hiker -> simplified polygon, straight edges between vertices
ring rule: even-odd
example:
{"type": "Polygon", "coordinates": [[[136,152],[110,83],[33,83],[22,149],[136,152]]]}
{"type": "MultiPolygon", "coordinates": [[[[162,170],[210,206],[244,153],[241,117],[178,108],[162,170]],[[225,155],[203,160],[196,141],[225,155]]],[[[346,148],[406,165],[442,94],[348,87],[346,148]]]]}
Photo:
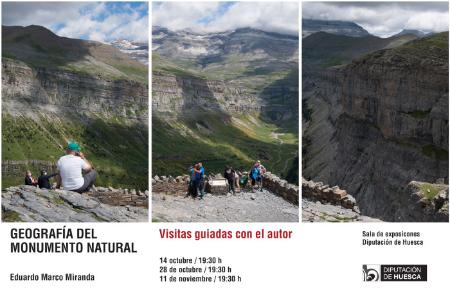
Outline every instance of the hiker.
{"type": "Polygon", "coordinates": [[[195,170],[194,170],[197,165],[197,164],[192,165],[194,166],[190,166],[188,170],[190,178],[188,186],[188,191],[186,197],[189,196],[196,197],[198,193],[197,194],[197,189],[195,179],[195,170]]]}
{"type": "Polygon", "coordinates": [[[203,200],[205,185],[205,170],[201,162],[200,162],[198,163],[197,163],[195,168],[194,169],[194,174],[195,178],[194,180],[198,198],[203,200]]]}
{"type": "Polygon", "coordinates": [[[57,177],[57,187],[62,186],[64,189],[80,193],[89,191],[93,185],[97,177],[97,173],[92,166],[87,160],[84,155],[80,150],[79,144],[75,142],[69,142],[66,150],[66,154],[59,159],[57,163],[57,167],[59,171],[59,175],[57,177]],[[83,170],[85,174],[83,175],[83,170]]]}
{"type": "Polygon", "coordinates": [[[234,179],[235,184],[236,192],[240,192],[240,184],[239,186],[240,182],[239,184],[240,180],[240,176],[241,176],[239,172],[237,171],[235,171],[235,181],[234,179]]]}
{"type": "Polygon", "coordinates": [[[257,161],[252,167],[250,170],[249,175],[250,180],[251,178],[252,191],[255,192],[255,185],[257,189],[259,186],[260,191],[262,191],[262,170],[260,161],[257,161]]]}
{"type": "Polygon", "coordinates": [[[38,184],[39,188],[44,189],[50,189],[52,188],[49,179],[58,175],[57,173],[56,173],[48,175],[47,171],[42,169],[41,174],[38,178],[38,184]]]}
{"type": "Polygon", "coordinates": [[[236,175],[235,170],[228,166],[225,169],[224,174],[224,178],[226,178],[228,182],[228,192],[230,192],[233,194],[235,194],[235,182],[236,178],[235,173],[236,175]]]}
{"type": "Polygon", "coordinates": [[[27,170],[26,172],[25,181],[25,185],[34,186],[38,185],[37,184],[37,183],[36,179],[34,179],[30,170],[27,170]]]}

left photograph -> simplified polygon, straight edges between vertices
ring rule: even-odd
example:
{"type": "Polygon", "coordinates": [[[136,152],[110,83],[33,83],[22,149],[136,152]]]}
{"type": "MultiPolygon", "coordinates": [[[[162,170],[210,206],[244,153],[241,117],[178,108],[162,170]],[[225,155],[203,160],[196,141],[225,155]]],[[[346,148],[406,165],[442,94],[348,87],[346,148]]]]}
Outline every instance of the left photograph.
{"type": "Polygon", "coordinates": [[[148,222],[148,99],[148,2],[2,2],[2,87],[1,91],[2,113],[2,222],[148,222]]]}

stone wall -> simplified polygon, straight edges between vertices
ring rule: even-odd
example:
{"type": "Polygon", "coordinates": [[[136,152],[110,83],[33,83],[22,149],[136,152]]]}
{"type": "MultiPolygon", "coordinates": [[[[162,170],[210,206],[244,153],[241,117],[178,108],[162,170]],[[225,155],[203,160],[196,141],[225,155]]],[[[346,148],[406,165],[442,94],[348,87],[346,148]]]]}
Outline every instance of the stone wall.
{"type": "MultiPolygon", "coordinates": [[[[37,160],[13,161],[15,160],[3,160],[2,163],[2,175],[7,176],[25,176],[25,170],[46,169],[49,173],[53,173],[57,171],[57,168],[55,163],[47,161],[37,160]]],[[[40,173],[34,173],[35,176],[40,173]]]]}
{"type": "Polygon", "coordinates": [[[111,187],[106,188],[104,187],[96,187],[94,191],[87,192],[87,196],[88,195],[97,199],[102,203],[114,206],[132,206],[148,208],[148,204],[149,192],[132,189],[115,189],[111,187]]]}
{"type": "Polygon", "coordinates": [[[187,175],[179,176],[175,177],[169,176],[161,176],[155,175],[152,179],[152,192],[157,193],[164,193],[174,195],[186,195],[189,181],[189,176],[187,175]]]}
{"type": "Polygon", "coordinates": [[[335,205],[340,205],[346,208],[355,210],[355,211],[359,212],[356,202],[355,198],[347,193],[346,190],[342,190],[337,186],[330,187],[329,185],[325,185],[321,182],[308,181],[302,177],[302,198],[306,198],[315,201],[319,201],[323,203],[327,203],[335,205]]]}
{"type": "MultiPolygon", "coordinates": [[[[286,181],[269,172],[264,175],[263,182],[263,188],[275,194],[279,195],[288,201],[294,204],[298,205],[299,201],[299,187],[295,185],[290,184],[286,181]]],[[[170,176],[159,176],[155,175],[152,179],[152,193],[164,193],[174,195],[184,195],[186,194],[189,181],[189,176],[186,175],[174,177],[170,176]]],[[[209,176],[208,175],[207,179],[214,177],[219,178],[224,178],[219,174],[215,175],[213,174],[209,176]]]]}
{"type": "Polygon", "coordinates": [[[288,182],[269,172],[266,172],[263,178],[263,187],[271,192],[278,194],[286,200],[294,204],[298,205],[299,201],[299,187],[293,184],[289,184],[288,182]]]}

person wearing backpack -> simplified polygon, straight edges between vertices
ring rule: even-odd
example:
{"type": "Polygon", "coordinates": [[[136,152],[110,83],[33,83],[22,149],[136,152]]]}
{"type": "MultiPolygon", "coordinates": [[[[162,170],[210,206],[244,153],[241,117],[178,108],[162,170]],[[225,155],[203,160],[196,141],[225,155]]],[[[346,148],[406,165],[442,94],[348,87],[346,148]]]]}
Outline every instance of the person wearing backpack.
{"type": "Polygon", "coordinates": [[[253,192],[255,192],[255,186],[256,186],[260,185],[261,179],[261,170],[259,162],[258,160],[252,167],[249,172],[249,177],[251,181],[252,189],[253,192]]]}
{"type": "Polygon", "coordinates": [[[235,194],[235,181],[236,177],[235,174],[235,170],[228,166],[225,169],[224,174],[224,178],[226,178],[228,182],[228,192],[230,192],[233,194],[235,194]]]}
{"type": "Polygon", "coordinates": [[[198,165],[196,164],[192,165],[194,166],[190,166],[188,170],[190,179],[189,180],[188,189],[186,197],[189,196],[193,197],[194,198],[198,195],[197,190],[195,182],[195,167],[198,165]]]}

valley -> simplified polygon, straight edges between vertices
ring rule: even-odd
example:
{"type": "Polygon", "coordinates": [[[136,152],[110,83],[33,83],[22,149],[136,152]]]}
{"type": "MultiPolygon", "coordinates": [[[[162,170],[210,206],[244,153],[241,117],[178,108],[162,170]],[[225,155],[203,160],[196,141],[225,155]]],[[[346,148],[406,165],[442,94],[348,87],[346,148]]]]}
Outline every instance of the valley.
{"type": "Polygon", "coordinates": [[[160,175],[177,175],[184,174],[189,166],[197,161],[203,161],[209,171],[221,172],[227,164],[242,171],[249,170],[254,160],[259,160],[273,172],[293,183],[298,183],[298,38],[294,36],[272,33],[250,28],[244,28],[219,33],[201,34],[185,31],[173,31],[160,27],[153,27],[153,33],[152,93],[153,129],[152,135],[153,173],[160,175]]]}

